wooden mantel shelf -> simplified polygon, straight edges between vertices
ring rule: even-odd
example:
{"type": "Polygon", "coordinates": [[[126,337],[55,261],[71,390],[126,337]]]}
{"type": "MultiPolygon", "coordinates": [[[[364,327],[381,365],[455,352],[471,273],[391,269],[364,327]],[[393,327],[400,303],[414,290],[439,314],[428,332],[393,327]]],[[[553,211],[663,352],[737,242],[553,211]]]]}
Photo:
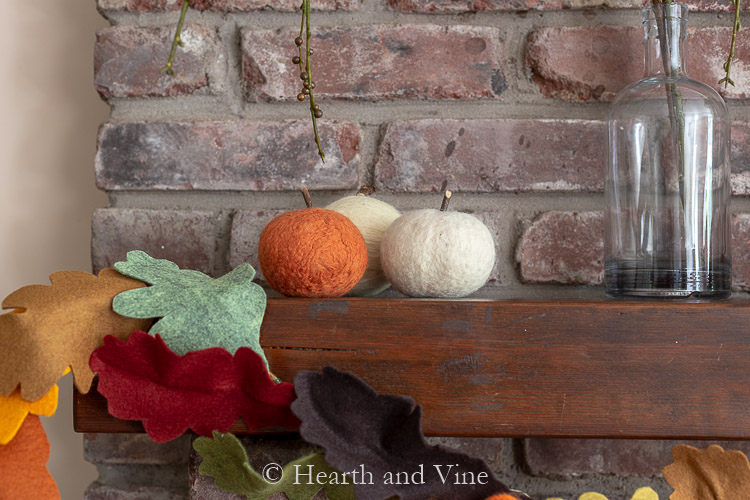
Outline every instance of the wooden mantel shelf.
{"type": "MultiPolygon", "coordinates": [[[[556,436],[688,439],[750,439],[750,303],[736,301],[700,303],[668,302],[493,301],[471,300],[359,299],[326,300],[270,298],[260,337],[274,374],[289,382],[299,370],[319,370],[328,364],[361,376],[379,392],[409,395],[423,406],[423,429],[427,435],[481,436],[556,436]]],[[[143,432],[139,423],[118,420],[108,415],[105,400],[94,390],[87,395],[75,394],[75,429],[80,432],[143,432]]],[[[243,422],[237,421],[232,432],[246,432],[243,422]]]]}

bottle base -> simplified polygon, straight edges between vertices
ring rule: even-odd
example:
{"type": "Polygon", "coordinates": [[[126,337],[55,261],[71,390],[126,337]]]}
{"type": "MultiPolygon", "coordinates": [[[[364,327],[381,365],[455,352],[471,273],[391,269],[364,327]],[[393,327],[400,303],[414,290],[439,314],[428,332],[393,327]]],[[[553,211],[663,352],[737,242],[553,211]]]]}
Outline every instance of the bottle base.
{"type": "Polygon", "coordinates": [[[723,299],[731,297],[731,290],[711,290],[707,291],[685,290],[675,290],[671,289],[667,290],[655,289],[639,289],[617,290],[607,289],[605,292],[608,298],[642,298],[665,299],[723,299]]]}
{"type": "Polygon", "coordinates": [[[712,262],[707,271],[702,270],[676,269],[672,266],[651,262],[646,263],[631,260],[607,259],[605,266],[606,295],[613,298],[622,297],[666,299],[719,299],[731,297],[731,265],[726,262],[712,262]]]}

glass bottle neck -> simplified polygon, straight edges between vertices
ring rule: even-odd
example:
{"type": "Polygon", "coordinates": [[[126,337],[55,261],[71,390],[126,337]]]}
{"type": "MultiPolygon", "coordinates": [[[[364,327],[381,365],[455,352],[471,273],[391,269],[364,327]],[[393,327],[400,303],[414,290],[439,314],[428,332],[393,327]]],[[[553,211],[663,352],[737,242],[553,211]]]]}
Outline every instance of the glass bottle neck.
{"type": "Polygon", "coordinates": [[[645,61],[645,77],[678,77],[686,75],[686,50],[685,46],[687,22],[687,6],[673,3],[659,3],[643,10],[645,61]]]}

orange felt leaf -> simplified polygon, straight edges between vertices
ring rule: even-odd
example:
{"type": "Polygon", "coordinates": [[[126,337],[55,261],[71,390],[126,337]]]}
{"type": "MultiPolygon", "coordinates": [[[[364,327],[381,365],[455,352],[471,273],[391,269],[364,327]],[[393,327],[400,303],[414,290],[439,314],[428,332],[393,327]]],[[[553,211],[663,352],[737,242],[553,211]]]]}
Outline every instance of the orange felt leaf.
{"type": "Polygon", "coordinates": [[[739,451],[726,451],[718,445],[711,445],[705,450],[700,450],[691,446],[683,445],[675,445],[672,450],[674,463],[667,466],[662,471],[666,480],[675,491],[670,495],[669,500],[728,500],[738,498],[738,492],[750,492],[750,463],[746,455],[739,451]]]}
{"type": "Polygon", "coordinates": [[[115,313],[112,308],[112,299],[121,292],[146,286],[141,282],[125,276],[113,269],[103,269],[98,276],[78,271],[60,271],[50,275],[51,285],[33,285],[24,287],[14,292],[3,301],[2,308],[15,310],[0,317],[0,352],[4,356],[0,368],[0,396],[8,396],[20,386],[22,399],[36,401],[49,392],[67,367],[71,367],[76,385],[80,392],[87,393],[90,388],[94,375],[88,364],[91,353],[103,344],[103,338],[108,334],[124,339],[133,331],[149,328],[150,320],[126,318],[115,313]]]}
{"type": "Polygon", "coordinates": [[[49,442],[40,421],[38,416],[29,416],[24,422],[15,438],[7,446],[0,446],[0,499],[60,500],[60,495],[56,483],[46,467],[50,451],[49,442]]]}

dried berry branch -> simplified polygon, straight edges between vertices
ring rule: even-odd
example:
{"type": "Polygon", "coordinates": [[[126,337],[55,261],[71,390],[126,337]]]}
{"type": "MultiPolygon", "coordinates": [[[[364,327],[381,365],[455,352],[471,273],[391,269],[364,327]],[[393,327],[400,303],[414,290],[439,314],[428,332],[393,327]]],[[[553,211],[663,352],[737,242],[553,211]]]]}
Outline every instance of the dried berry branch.
{"type": "MultiPolygon", "coordinates": [[[[311,37],[310,20],[310,0],[303,0],[301,6],[302,16],[299,36],[294,40],[299,50],[299,56],[293,57],[293,62],[299,66],[304,87],[297,97],[300,101],[304,101],[308,96],[310,101],[310,109],[313,125],[315,141],[321,161],[325,162],[325,155],[322,149],[318,131],[317,120],[323,116],[322,110],[315,102],[313,91],[315,84],[312,79],[310,57],[315,53],[310,46],[311,37]]],[[[171,76],[175,75],[173,65],[177,48],[184,46],[181,35],[189,5],[192,0],[183,0],[180,16],[172,43],[168,61],[161,71],[171,76]]]]}
{"type": "Polygon", "coordinates": [[[730,77],[731,64],[735,53],[736,37],[738,32],[741,28],[740,15],[740,4],[741,0],[731,0],[735,7],[735,12],[732,37],[729,54],[727,60],[722,67],[727,75],[718,82],[719,85],[724,84],[726,89],[730,85],[734,86],[735,85],[733,81],[730,77]]]}
{"type": "Polygon", "coordinates": [[[315,140],[321,160],[325,163],[325,155],[322,149],[319,136],[317,124],[317,119],[323,117],[323,112],[315,102],[313,90],[315,87],[311,72],[310,57],[315,53],[310,46],[311,35],[310,24],[310,0],[304,0],[301,6],[302,14],[302,18],[299,36],[294,40],[299,50],[299,55],[293,58],[293,63],[299,65],[301,73],[300,76],[303,82],[303,88],[297,97],[299,101],[303,101],[309,96],[311,114],[313,125],[315,140]]]}

